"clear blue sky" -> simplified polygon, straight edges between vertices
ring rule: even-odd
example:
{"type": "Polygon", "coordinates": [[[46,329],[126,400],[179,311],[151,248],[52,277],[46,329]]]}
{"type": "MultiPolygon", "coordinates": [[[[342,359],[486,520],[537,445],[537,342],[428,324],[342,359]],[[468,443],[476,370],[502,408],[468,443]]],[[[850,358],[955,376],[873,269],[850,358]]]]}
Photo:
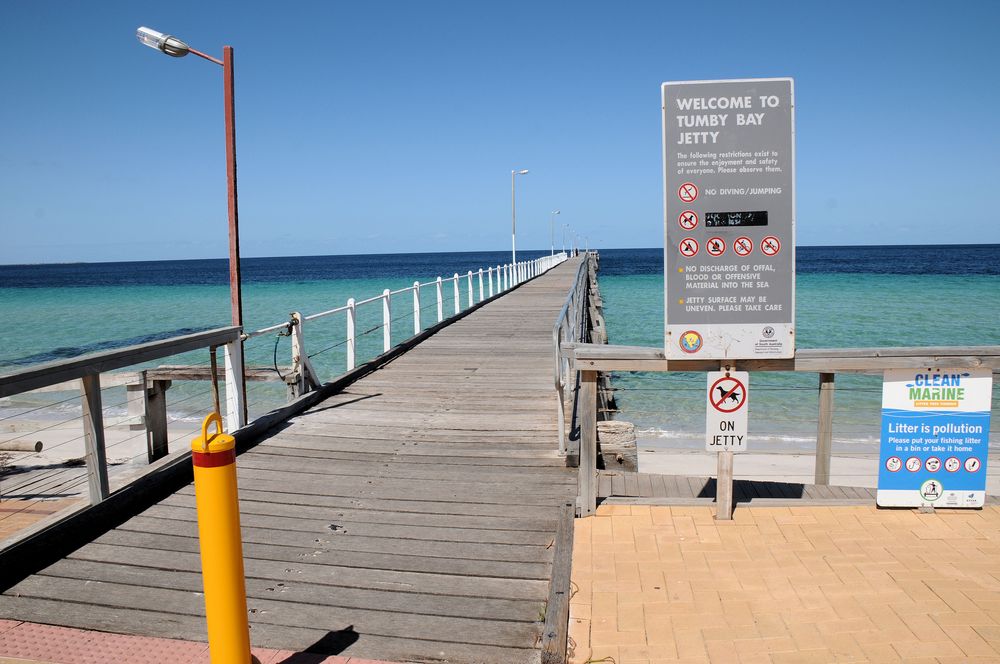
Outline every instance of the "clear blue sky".
{"type": "Polygon", "coordinates": [[[597,247],[662,247],[660,83],[668,80],[792,76],[796,81],[798,244],[1000,243],[1000,132],[997,128],[1000,3],[994,2],[517,2],[192,2],[7,0],[0,4],[0,36],[5,50],[0,70],[0,263],[225,257],[227,251],[221,68],[191,56],[177,61],[140,45],[133,34],[140,24],[172,34],[220,58],[223,43],[235,46],[241,231],[244,256],[506,249],[510,245],[510,169],[531,168],[518,182],[519,248],[548,248],[551,209],[597,247]]]}

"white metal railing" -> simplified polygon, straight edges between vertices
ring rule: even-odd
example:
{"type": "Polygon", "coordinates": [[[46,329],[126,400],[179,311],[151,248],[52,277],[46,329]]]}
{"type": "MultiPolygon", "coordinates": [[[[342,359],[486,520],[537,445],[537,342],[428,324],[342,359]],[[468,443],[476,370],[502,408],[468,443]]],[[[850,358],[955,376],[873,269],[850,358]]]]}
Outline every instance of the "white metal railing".
{"type": "Polygon", "coordinates": [[[587,303],[589,263],[589,255],[579,264],[573,284],[553,327],[552,336],[554,367],[554,380],[557,393],[558,425],[558,445],[560,454],[566,454],[566,441],[565,392],[570,380],[575,380],[575,374],[571,372],[570,359],[562,355],[562,344],[580,342],[585,331],[585,308],[587,303]]]}
{"type": "Polygon", "coordinates": [[[327,350],[342,345],[346,346],[346,372],[358,367],[358,341],[364,335],[382,330],[382,353],[391,350],[394,321],[392,307],[393,298],[410,294],[412,301],[413,328],[411,338],[427,327],[420,318],[425,307],[430,308],[432,304],[422,304],[422,293],[433,286],[437,314],[435,324],[445,321],[445,308],[449,308],[454,316],[484,300],[504,292],[543,273],[568,259],[566,252],[517,263],[492,266],[462,275],[455,273],[449,278],[438,277],[434,280],[422,283],[416,280],[411,287],[394,290],[385,289],[380,295],[361,300],[349,298],[345,305],[308,315],[293,312],[289,321],[245,333],[244,340],[274,333],[283,333],[292,335],[292,369],[299,378],[297,394],[323,383],[309,359],[320,353],[309,355],[306,351],[305,324],[339,314],[346,313],[345,338],[327,350]],[[381,323],[361,332],[357,329],[359,308],[381,303],[381,323]],[[445,288],[450,284],[451,288],[450,306],[446,306],[445,288]],[[463,290],[466,304],[463,310],[463,290]]]}

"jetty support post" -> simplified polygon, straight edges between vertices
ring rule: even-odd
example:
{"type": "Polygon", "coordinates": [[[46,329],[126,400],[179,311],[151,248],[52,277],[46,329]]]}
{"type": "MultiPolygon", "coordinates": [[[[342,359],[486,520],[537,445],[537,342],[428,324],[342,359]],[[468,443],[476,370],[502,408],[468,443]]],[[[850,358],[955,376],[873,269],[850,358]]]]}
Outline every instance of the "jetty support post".
{"type": "Polygon", "coordinates": [[[81,377],[82,406],[85,452],[90,502],[94,506],[107,498],[110,492],[108,480],[100,382],[99,374],[85,376],[81,377]]]}
{"type": "Polygon", "coordinates": [[[247,416],[244,383],[244,370],[243,341],[242,336],[224,345],[224,355],[226,390],[226,420],[227,430],[231,432],[243,427],[247,421],[247,416]]]}
{"type": "Polygon", "coordinates": [[[578,492],[578,516],[590,516],[596,513],[597,491],[597,469],[596,465],[597,447],[597,371],[584,370],[580,372],[581,380],[579,398],[580,454],[578,492]]]}
{"type": "Polygon", "coordinates": [[[717,481],[717,489],[716,494],[717,510],[716,519],[722,521],[732,520],[733,506],[733,465],[734,453],[730,450],[718,452],[717,481]]]}
{"type": "Polygon", "coordinates": [[[815,464],[815,476],[814,481],[816,485],[828,485],[830,480],[832,445],[833,411],[835,387],[835,373],[820,373],[819,392],[819,413],[817,429],[817,440],[815,464]]]}
{"type": "MultiPolygon", "coordinates": [[[[716,504],[717,508],[716,519],[722,521],[732,520],[733,506],[733,476],[734,454],[732,450],[718,451],[716,487],[716,504]]],[[[735,371],[737,367],[730,362],[723,362],[720,368],[725,372],[735,371]]]]}
{"type": "Polygon", "coordinates": [[[172,385],[170,380],[155,380],[148,382],[146,378],[147,374],[144,370],[141,374],[144,390],[144,418],[147,441],[147,455],[148,463],[152,463],[168,454],[168,426],[166,402],[167,389],[172,385]]]}

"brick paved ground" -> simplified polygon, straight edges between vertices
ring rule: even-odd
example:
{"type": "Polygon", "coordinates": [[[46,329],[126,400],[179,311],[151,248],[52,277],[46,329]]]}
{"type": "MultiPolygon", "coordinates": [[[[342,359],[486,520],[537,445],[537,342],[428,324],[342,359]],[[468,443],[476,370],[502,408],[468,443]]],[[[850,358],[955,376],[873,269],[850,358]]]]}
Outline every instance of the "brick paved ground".
{"type": "Polygon", "coordinates": [[[1000,508],[931,513],[858,507],[737,508],[732,522],[716,522],[711,507],[601,506],[596,517],[576,521],[570,630],[572,663],[658,664],[667,662],[770,663],[853,661],[935,663],[1000,662],[1000,508]]]}
{"type": "MultiPolygon", "coordinates": [[[[208,644],[204,643],[98,632],[0,619],[0,664],[209,664],[208,644]]],[[[388,664],[392,663],[346,656],[332,656],[259,648],[254,648],[253,653],[261,664],[388,664]]]]}

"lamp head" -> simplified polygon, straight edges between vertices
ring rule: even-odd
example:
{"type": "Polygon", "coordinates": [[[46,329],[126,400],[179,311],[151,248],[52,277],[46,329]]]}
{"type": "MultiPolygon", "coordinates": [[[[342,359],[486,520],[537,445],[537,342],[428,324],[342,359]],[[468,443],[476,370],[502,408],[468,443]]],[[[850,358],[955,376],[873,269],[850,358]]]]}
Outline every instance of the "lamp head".
{"type": "Polygon", "coordinates": [[[511,172],[514,173],[518,175],[528,174],[530,170],[526,169],[522,169],[524,170],[516,170],[511,172]]]}
{"type": "Polygon", "coordinates": [[[164,34],[146,27],[138,27],[136,35],[140,42],[173,57],[183,57],[189,53],[189,47],[187,44],[173,36],[164,34]]]}

